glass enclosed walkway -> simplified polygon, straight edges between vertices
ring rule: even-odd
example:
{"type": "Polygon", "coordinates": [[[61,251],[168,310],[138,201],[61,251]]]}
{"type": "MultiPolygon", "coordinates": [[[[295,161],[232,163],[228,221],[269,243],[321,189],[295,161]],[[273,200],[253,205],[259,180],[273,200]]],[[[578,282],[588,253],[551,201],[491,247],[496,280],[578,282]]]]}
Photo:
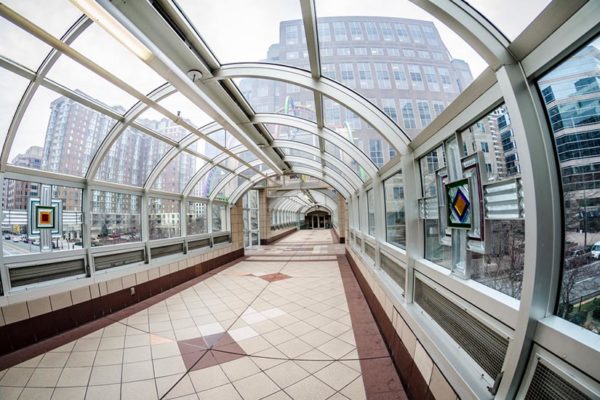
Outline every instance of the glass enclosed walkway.
{"type": "Polygon", "coordinates": [[[143,302],[94,323],[92,331],[89,324],[52,341],[41,342],[21,352],[32,357],[16,365],[7,365],[10,360],[0,358],[0,398],[5,399],[241,399],[324,399],[405,398],[404,391],[376,325],[344,254],[344,245],[334,244],[330,230],[298,232],[274,244],[247,251],[245,257],[143,302]]]}

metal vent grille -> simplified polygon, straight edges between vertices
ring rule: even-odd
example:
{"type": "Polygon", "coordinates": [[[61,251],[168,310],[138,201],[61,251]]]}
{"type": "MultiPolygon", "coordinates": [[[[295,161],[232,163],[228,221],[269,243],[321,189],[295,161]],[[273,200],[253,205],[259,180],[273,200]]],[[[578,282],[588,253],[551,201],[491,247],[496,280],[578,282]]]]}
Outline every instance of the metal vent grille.
{"type": "Polygon", "coordinates": [[[375,249],[372,245],[367,242],[365,242],[365,252],[368,257],[372,260],[375,260],[375,249]]]}
{"type": "Polygon", "coordinates": [[[75,260],[71,260],[25,267],[15,268],[9,268],[9,275],[12,288],[13,287],[17,287],[71,276],[82,275],[86,273],[86,271],[84,259],[79,259],[75,260]]]}
{"type": "Polygon", "coordinates": [[[544,400],[548,399],[557,400],[591,400],[591,398],[583,393],[559,375],[541,363],[538,363],[531,382],[528,388],[525,398],[527,400],[544,400]]]}
{"type": "Polygon", "coordinates": [[[151,249],[151,254],[152,258],[158,258],[170,255],[181,253],[183,252],[183,246],[182,242],[177,244],[167,245],[166,246],[156,247],[151,249]]]}
{"type": "Polygon", "coordinates": [[[203,239],[191,241],[188,242],[188,249],[191,250],[197,249],[210,246],[210,238],[205,238],[207,239],[203,239]]]}
{"type": "Polygon", "coordinates": [[[226,236],[222,236],[214,237],[213,242],[215,244],[225,243],[230,241],[230,236],[228,235],[224,235],[226,236]]]}
{"type": "Polygon", "coordinates": [[[404,268],[399,265],[394,261],[385,255],[386,254],[381,253],[381,267],[403,290],[405,286],[405,272],[404,268]]]}
{"type": "Polygon", "coordinates": [[[97,271],[113,268],[121,266],[145,261],[144,250],[140,249],[135,251],[107,255],[94,257],[94,266],[97,271]]]}
{"type": "Polygon", "coordinates": [[[501,371],[508,345],[508,340],[501,336],[466,312],[417,278],[415,284],[415,301],[473,358],[489,376],[495,379],[501,371]]]}

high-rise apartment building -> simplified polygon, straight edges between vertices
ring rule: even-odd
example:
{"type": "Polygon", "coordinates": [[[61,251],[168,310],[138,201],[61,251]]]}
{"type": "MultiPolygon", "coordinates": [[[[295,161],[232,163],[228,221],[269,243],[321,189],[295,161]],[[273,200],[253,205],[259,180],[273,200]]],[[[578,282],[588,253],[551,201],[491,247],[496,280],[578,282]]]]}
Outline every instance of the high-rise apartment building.
{"type": "MultiPolygon", "coordinates": [[[[355,90],[382,110],[412,138],[433,120],[473,79],[468,64],[461,60],[452,59],[433,22],[409,19],[380,17],[328,17],[318,19],[318,28],[322,74],[355,90]]],[[[310,120],[316,120],[313,93],[296,86],[277,82],[257,79],[240,80],[240,89],[257,112],[274,112],[291,114],[310,120]]],[[[324,98],[325,125],[352,141],[377,165],[381,166],[396,154],[373,128],[348,109],[330,99],[324,98]]],[[[281,22],[279,43],[271,45],[267,60],[306,69],[309,63],[301,19],[281,22]]],[[[272,135],[276,138],[286,138],[291,132],[282,132],[280,127],[273,127],[272,135]]]]}
{"type": "MultiPolygon", "coordinates": [[[[9,179],[5,179],[3,191],[3,210],[22,210],[27,209],[28,197],[35,197],[39,196],[39,183],[34,183],[9,179]]],[[[24,154],[19,154],[13,159],[11,163],[16,166],[38,169],[41,167],[42,162],[43,148],[39,146],[32,146],[26,150],[24,154]]]]}

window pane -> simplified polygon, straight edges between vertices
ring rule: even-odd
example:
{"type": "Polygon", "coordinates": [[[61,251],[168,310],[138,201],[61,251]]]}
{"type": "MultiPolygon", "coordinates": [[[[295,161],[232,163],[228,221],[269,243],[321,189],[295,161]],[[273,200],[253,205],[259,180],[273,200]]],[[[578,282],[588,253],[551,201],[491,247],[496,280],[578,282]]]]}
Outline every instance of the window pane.
{"type": "MultiPolygon", "coordinates": [[[[42,184],[35,182],[5,179],[3,191],[4,195],[3,202],[3,230],[5,234],[3,245],[3,254],[7,256],[40,252],[40,235],[36,232],[30,232],[28,224],[30,217],[28,212],[30,198],[38,199],[41,205],[42,184]]],[[[53,251],[69,250],[82,248],[82,190],[77,188],[47,185],[51,195],[51,201],[62,203],[62,218],[59,225],[52,234],[52,241],[48,246],[53,251]]]]}
{"type": "Polygon", "coordinates": [[[596,260],[600,257],[600,185],[600,164],[597,159],[600,154],[600,110],[598,103],[600,96],[600,70],[598,61],[600,50],[600,39],[597,38],[539,80],[538,84],[545,103],[559,163],[564,201],[564,248],[562,280],[557,312],[559,316],[595,332],[600,331],[600,302],[598,298],[600,291],[599,271],[596,260]]]}
{"type": "Polygon", "coordinates": [[[42,162],[37,168],[43,170],[77,176],[84,176],[97,149],[115,122],[112,118],[91,109],[71,99],[44,88],[39,87],[26,111],[11,149],[10,162],[15,165],[19,164],[21,155],[28,152],[32,146],[42,148],[42,162]]]}
{"type": "Polygon", "coordinates": [[[312,91],[299,86],[269,79],[246,78],[244,79],[235,79],[234,81],[239,89],[256,113],[273,113],[290,115],[316,122],[316,116],[314,102],[314,95],[312,91]]]}
{"type": "Polygon", "coordinates": [[[212,208],[212,232],[219,232],[227,230],[227,206],[223,204],[213,203],[212,208]]]}
{"type": "Polygon", "coordinates": [[[167,164],[154,183],[152,187],[154,189],[168,192],[181,193],[189,181],[195,174],[207,162],[185,152],[181,152],[167,164]]]}
{"type": "Polygon", "coordinates": [[[207,172],[193,190],[191,195],[198,197],[202,197],[207,198],[218,184],[228,173],[227,171],[223,169],[218,167],[214,167],[207,172]]]}
{"type": "Polygon", "coordinates": [[[404,192],[402,170],[384,182],[385,207],[386,221],[386,241],[405,249],[406,243],[405,225],[404,202],[404,192]]]}
{"type": "MultiPolygon", "coordinates": [[[[508,220],[487,220],[488,250],[484,256],[471,252],[472,279],[496,290],[515,298],[520,299],[522,285],[524,262],[524,245],[525,241],[524,220],[508,220]]],[[[484,155],[481,176],[491,182],[505,180],[520,176],[520,168],[518,162],[518,154],[509,115],[506,106],[502,105],[461,133],[464,156],[480,152],[484,155]]]]}
{"type": "Polygon", "coordinates": [[[0,68],[0,152],[2,149],[6,139],[7,132],[12,121],[16,109],[29,82],[29,81],[7,70],[0,68]]]}
{"type": "Polygon", "coordinates": [[[93,190],[91,194],[91,212],[92,216],[91,237],[91,246],[98,246],[141,241],[141,197],[128,194],[93,190]]]}
{"type": "Polygon", "coordinates": [[[136,186],[140,187],[144,185],[149,175],[159,161],[171,147],[167,144],[153,137],[147,135],[133,128],[127,128],[113,144],[111,148],[102,161],[96,175],[96,179],[111,182],[136,186]]]}
{"type": "Polygon", "coordinates": [[[181,235],[180,218],[180,201],[177,200],[165,199],[150,197],[148,200],[148,208],[149,230],[150,240],[177,237],[181,235]]]}
{"type": "Polygon", "coordinates": [[[187,235],[191,235],[204,233],[208,233],[207,206],[207,202],[189,201],[187,209],[187,235]]]}
{"type": "Polygon", "coordinates": [[[375,232],[375,213],[374,194],[373,190],[369,190],[367,193],[367,197],[368,219],[368,234],[372,236],[374,236],[375,232]]]}

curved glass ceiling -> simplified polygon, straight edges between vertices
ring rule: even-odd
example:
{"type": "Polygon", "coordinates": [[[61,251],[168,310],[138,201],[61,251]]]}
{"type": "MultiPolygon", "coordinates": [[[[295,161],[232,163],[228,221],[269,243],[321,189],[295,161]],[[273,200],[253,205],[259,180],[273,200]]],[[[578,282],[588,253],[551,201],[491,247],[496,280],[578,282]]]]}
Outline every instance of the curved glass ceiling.
{"type": "Polygon", "coordinates": [[[306,43],[303,26],[301,20],[302,15],[299,0],[264,0],[260,2],[252,1],[224,0],[209,2],[200,2],[193,0],[177,0],[176,2],[211,49],[221,63],[250,62],[264,62],[288,65],[308,70],[308,58],[306,52],[306,43]],[[282,23],[292,20],[296,20],[287,28],[282,27],[282,23]],[[286,43],[285,50],[276,43],[286,43]],[[236,29],[223,29],[225,24],[236,29]],[[227,22],[223,21],[226,15],[227,22]]]}
{"type": "Polygon", "coordinates": [[[524,2],[519,0],[504,0],[499,8],[497,2],[490,0],[465,0],[469,4],[485,17],[493,24],[511,41],[515,39],[543,10],[552,0],[529,0],[524,2]],[[507,12],[507,10],[518,10],[518,12],[507,12]]]}

